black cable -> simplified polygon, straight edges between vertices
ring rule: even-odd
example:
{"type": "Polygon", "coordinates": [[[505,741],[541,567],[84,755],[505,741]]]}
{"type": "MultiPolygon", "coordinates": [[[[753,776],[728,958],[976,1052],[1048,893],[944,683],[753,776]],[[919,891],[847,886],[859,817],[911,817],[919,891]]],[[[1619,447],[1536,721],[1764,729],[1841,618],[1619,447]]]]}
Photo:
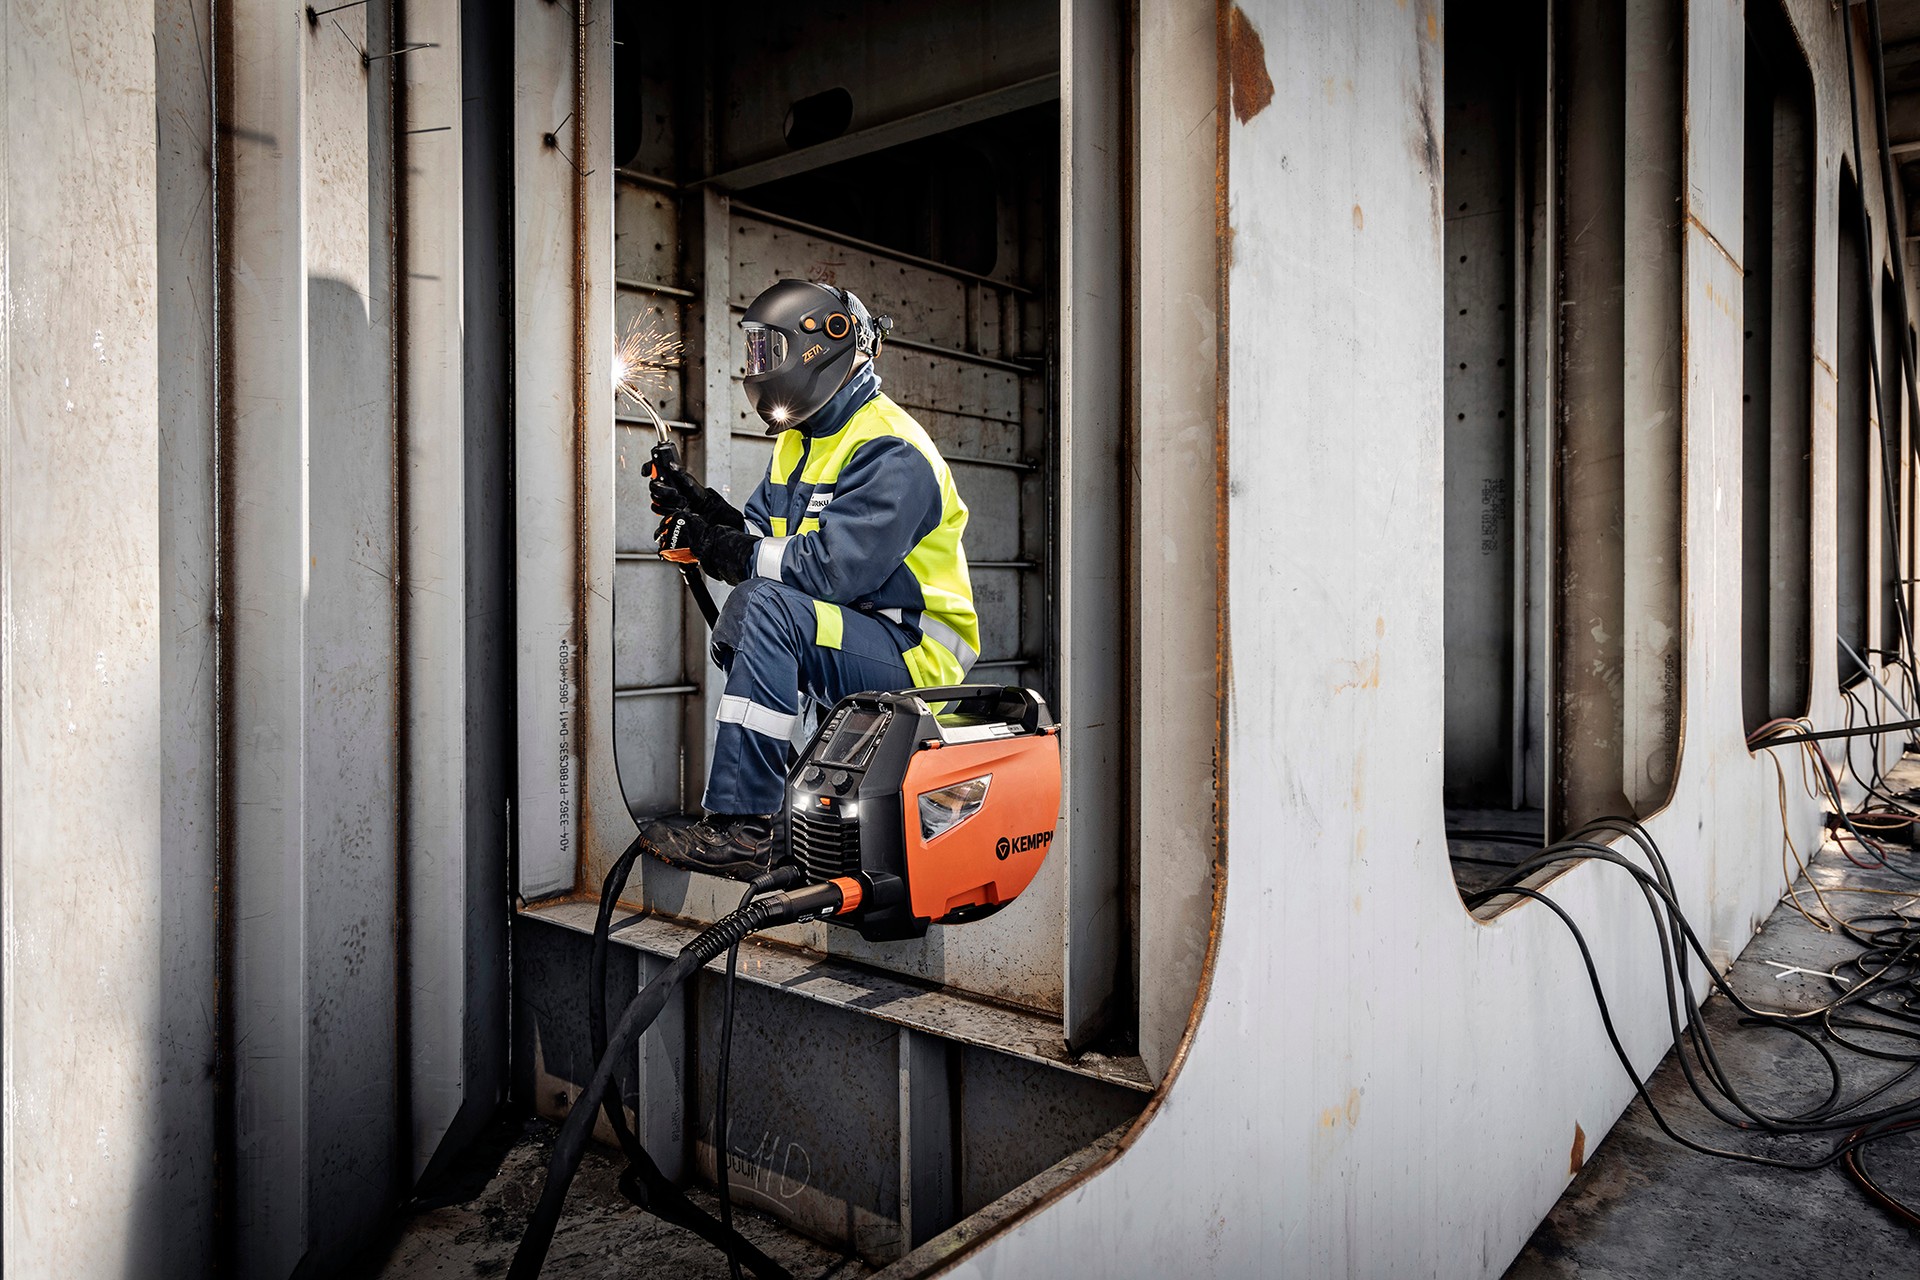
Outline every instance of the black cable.
{"type": "Polygon", "coordinates": [[[1749,740],[1749,745],[1754,747],[1787,745],[1887,733],[1894,730],[1920,728],[1920,717],[1896,721],[1885,722],[1872,726],[1812,731],[1799,731],[1783,734],[1768,734],[1763,737],[1749,740]]]}
{"type": "MultiPolygon", "coordinates": [[[[593,1073],[561,1126],[539,1201],[534,1208],[510,1270],[510,1280],[536,1280],[555,1231],[567,1191],[583,1157],[596,1112],[605,1097],[614,1072],[626,1052],[658,1016],[671,994],[690,976],[741,939],[763,928],[830,913],[840,902],[838,887],[823,884],[766,898],[739,909],[702,931],[683,948],[675,960],[632,999],[612,1033],[610,1049],[599,1057],[593,1073]]],[[[668,1183],[647,1189],[655,1195],[647,1207],[655,1213],[705,1234],[702,1223],[717,1224],[668,1183]]],[[[755,1272],[767,1280],[792,1280],[787,1271],[737,1235],[731,1239],[755,1272]]]]}
{"type": "MultiPolygon", "coordinates": [[[[1862,1151],[1857,1146],[1847,1152],[1843,1162],[1844,1168],[1862,1189],[1884,1209],[1911,1228],[1920,1229],[1920,1208],[1903,1202],[1884,1189],[1866,1170],[1862,1151]]],[[[1886,1128],[1876,1136],[1890,1136],[1913,1129],[1920,1121],[1912,1121],[1886,1128]]]]}
{"type": "MultiPolygon", "coordinates": [[[[730,1280],[741,1280],[741,1267],[731,1243],[735,1237],[729,1187],[727,1102],[739,945],[736,941],[727,951],[723,993],[720,1045],[717,1067],[714,1124],[716,1161],[716,1187],[719,1198],[720,1220],[726,1239],[724,1247],[729,1267],[730,1280]]],[[[756,879],[745,891],[736,910],[743,909],[759,894],[799,884],[802,877],[799,867],[789,864],[756,879]]]]}
{"type": "MultiPolygon", "coordinates": [[[[792,1280],[788,1273],[763,1252],[690,1200],[682,1190],[662,1173],[628,1126],[618,1097],[609,1097],[608,1082],[674,989],[689,974],[754,930],[777,922],[782,909],[764,902],[742,907],[696,936],[682,951],[679,958],[637,995],[611,1038],[607,1033],[605,1001],[611,918],[641,847],[637,839],[613,864],[603,882],[589,969],[589,1032],[596,1068],[595,1076],[576,1101],[561,1129],[542,1199],[535,1211],[514,1262],[513,1277],[536,1277],[552,1237],[566,1189],[579,1165],[594,1110],[602,1107],[630,1164],[618,1185],[637,1206],[701,1236],[767,1280],[792,1280]],[[629,1035],[624,1032],[646,998],[665,984],[657,1005],[629,1035]],[[676,976],[680,964],[700,950],[706,957],[676,976]],[[563,1143],[577,1126],[579,1150],[572,1150],[563,1143]]],[[[795,873],[783,869],[750,886],[749,898],[767,885],[790,884],[795,873]]]]}
{"type": "MultiPolygon", "coordinates": [[[[739,946],[737,942],[727,953],[723,992],[719,1059],[717,1069],[714,1121],[715,1130],[716,1184],[720,1202],[720,1218],[723,1226],[730,1235],[734,1231],[730,1198],[727,1099],[739,946]]],[[[741,1268],[730,1245],[726,1250],[730,1280],[741,1280],[741,1268]]]]}
{"type": "MultiPolygon", "coordinates": [[[[1510,869],[1508,882],[1466,897],[1470,909],[1507,894],[1546,903],[1575,938],[1609,1042],[1656,1126],[1688,1150],[1784,1169],[1820,1169],[1841,1160],[1858,1179],[1865,1175],[1855,1150],[1920,1122],[1920,1098],[1908,1098],[1871,1112],[1861,1108],[1920,1071],[1920,923],[1896,912],[1857,916],[1840,927],[1867,950],[1838,968],[1854,975],[1851,983],[1835,973],[1841,992],[1833,1002],[1794,1014],[1749,1006],[1721,976],[1679,906],[1659,847],[1634,818],[1602,818],[1510,869]],[[1675,1060],[1695,1099],[1725,1125],[1778,1137],[1850,1130],[1816,1161],[1793,1161],[1750,1151],[1721,1150],[1680,1134],[1650,1095],[1620,1041],[1590,947],[1570,915],[1544,892],[1518,885],[1524,877],[1573,860],[1596,860],[1621,867],[1636,879],[1657,927],[1675,1060]],[[1829,1072],[1825,1099],[1790,1115],[1768,1115],[1745,1101],[1718,1056],[1688,976],[1689,954],[1698,957],[1710,986],[1744,1014],[1740,1026],[1788,1032],[1817,1051],[1829,1072]],[[1845,1080],[1836,1056],[1823,1039],[1860,1054],[1905,1064],[1902,1070],[1844,1101],[1845,1080]],[[1577,837],[1615,830],[1640,846],[1652,871],[1639,867],[1613,849],[1577,837]],[[1894,1037],[1911,1047],[1903,1051],[1858,1043],[1846,1031],[1894,1037]],[[1864,1009],[1886,1021],[1844,1014],[1847,1009],[1864,1009]],[[1715,1095],[1734,1107],[1737,1116],[1716,1104],[1715,1095]],[[1885,921],[1881,929],[1863,929],[1871,921],[1885,921]],[[1884,1004],[1888,992],[1898,997],[1895,1006],[1884,1004]]],[[[1870,1194],[1889,1199],[1865,1178],[1870,1194]]]]}

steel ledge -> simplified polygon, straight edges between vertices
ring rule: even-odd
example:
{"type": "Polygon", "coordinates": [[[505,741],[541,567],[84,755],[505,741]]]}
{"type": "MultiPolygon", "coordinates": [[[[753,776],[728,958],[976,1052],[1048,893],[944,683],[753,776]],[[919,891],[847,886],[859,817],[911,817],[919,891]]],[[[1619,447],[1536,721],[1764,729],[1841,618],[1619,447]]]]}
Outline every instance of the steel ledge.
{"type": "MultiPolygon", "coordinates": [[[[740,979],[918,1031],[1146,1094],[1154,1088],[1141,1058],[1093,1053],[1069,1055],[1058,1020],[896,975],[886,974],[840,958],[823,956],[764,939],[751,938],[741,944],[740,979]]],[[[701,927],[657,914],[622,910],[614,919],[610,941],[619,946],[661,957],[672,957],[699,932],[701,927]]],[[[590,936],[598,913],[597,900],[578,897],[545,900],[520,908],[519,915],[590,936]]]]}

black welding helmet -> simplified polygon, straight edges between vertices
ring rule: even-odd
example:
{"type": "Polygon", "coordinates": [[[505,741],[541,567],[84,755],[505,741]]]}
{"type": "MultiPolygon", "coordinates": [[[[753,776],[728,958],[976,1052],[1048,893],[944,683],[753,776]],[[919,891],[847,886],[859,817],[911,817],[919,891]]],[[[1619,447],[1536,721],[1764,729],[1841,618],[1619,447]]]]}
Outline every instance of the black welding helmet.
{"type": "Polygon", "coordinates": [[[847,290],[808,281],[780,280],[761,293],[746,310],[740,322],[745,341],[744,384],[748,402],[769,427],[769,435],[798,426],[828,402],[852,376],[861,356],[875,357],[892,322],[885,316],[876,321],[857,297],[847,290]]]}

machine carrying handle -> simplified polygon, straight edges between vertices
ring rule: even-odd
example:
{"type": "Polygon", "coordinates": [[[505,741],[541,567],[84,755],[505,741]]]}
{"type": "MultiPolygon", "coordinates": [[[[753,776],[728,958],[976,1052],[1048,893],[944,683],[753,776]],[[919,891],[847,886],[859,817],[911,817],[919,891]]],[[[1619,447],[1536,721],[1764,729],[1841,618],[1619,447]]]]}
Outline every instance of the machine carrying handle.
{"type": "Polygon", "coordinates": [[[948,686],[914,689],[908,692],[927,704],[954,703],[962,715],[984,715],[1019,725],[1030,734],[1053,727],[1055,722],[1043,698],[1034,691],[1020,687],[989,684],[960,684],[948,686]]]}
{"type": "Polygon", "coordinates": [[[928,688],[917,688],[910,691],[916,696],[927,702],[946,701],[965,701],[991,698],[997,701],[1006,695],[1009,687],[990,684],[960,684],[928,688]]]}

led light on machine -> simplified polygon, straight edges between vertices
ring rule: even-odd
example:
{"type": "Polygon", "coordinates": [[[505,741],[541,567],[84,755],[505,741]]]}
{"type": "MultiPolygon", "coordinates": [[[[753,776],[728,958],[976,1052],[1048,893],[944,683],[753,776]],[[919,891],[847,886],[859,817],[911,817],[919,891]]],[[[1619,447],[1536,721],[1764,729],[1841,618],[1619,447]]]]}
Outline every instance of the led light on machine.
{"type": "Polygon", "coordinates": [[[979,811],[984,803],[992,775],[989,774],[924,793],[918,799],[922,840],[929,841],[959,825],[979,811]]]}

